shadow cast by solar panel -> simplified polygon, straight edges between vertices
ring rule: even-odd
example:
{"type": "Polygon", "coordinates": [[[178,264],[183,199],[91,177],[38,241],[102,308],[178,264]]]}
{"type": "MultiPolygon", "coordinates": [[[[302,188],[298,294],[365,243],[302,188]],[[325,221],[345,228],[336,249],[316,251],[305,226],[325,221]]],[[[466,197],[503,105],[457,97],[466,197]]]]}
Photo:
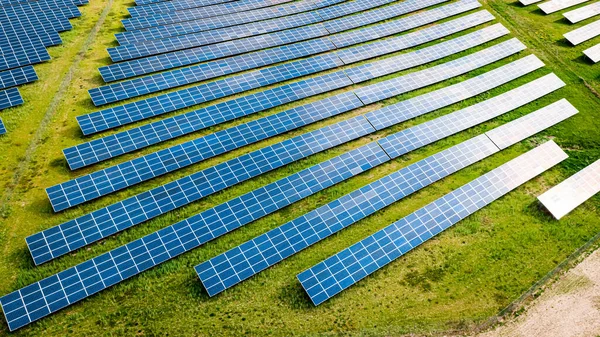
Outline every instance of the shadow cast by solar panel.
{"type": "Polygon", "coordinates": [[[553,23],[558,24],[569,27],[573,26],[568,19],[563,16],[563,17],[560,18],[554,21],[553,23]]]}
{"type": "MultiPolygon", "coordinates": [[[[306,292],[302,287],[294,276],[292,282],[279,288],[277,295],[278,300],[285,306],[294,310],[301,310],[305,311],[310,310],[314,310],[314,306],[310,298],[306,292]]],[[[297,270],[289,275],[293,275],[297,274],[301,270],[297,270]]],[[[264,284],[265,287],[270,285],[264,284]]]]}

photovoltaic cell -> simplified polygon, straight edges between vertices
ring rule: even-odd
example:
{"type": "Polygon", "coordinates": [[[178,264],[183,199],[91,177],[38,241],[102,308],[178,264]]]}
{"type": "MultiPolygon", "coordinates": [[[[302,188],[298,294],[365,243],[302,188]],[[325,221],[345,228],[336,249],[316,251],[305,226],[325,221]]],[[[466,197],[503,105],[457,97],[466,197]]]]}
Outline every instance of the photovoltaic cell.
{"type": "Polygon", "coordinates": [[[1,118],[0,121],[0,135],[6,134],[7,132],[7,130],[1,118]]]}
{"type": "Polygon", "coordinates": [[[566,18],[572,23],[577,23],[600,14],[600,3],[595,3],[563,14],[565,18],[566,18]]]}
{"type": "Polygon", "coordinates": [[[148,16],[152,16],[156,14],[168,13],[190,9],[202,9],[202,11],[199,10],[195,12],[205,18],[206,17],[222,15],[243,11],[271,6],[288,2],[292,0],[281,1],[271,0],[240,0],[221,4],[217,4],[206,6],[198,5],[198,3],[194,1],[173,1],[145,6],[128,7],[129,14],[133,17],[148,16]]]}
{"type": "Polygon", "coordinates": [[[538,7],[546,14],[550,14],[570,7],[587,2],[588,0],[553,0],[539,5],[538,7]]]}
{"type": "MultiPolygon", "coordinates": [[[[143,174],[138,173],[132,174],[132,179],[123,179],[120,169],[115,171],[114,167],[107,171],[108,175],[102,171],[48,188],[47,193],[55,211],[59,211],[128,186],[140,182],[141,177],[151,178],[159,174],[163,174],[169,171],[164,168],[156,169],[145,169],[143,174]],[[118,183],[113,183],[110,179],[117,179],[118,183]]],[[[379,100],[385,99],[401,93],[410,91],[460,75],[521,51],[521,43],[513,39],[484,50],[447,63],[439,66],[403,76],[399,78],[400,85],[389,95],[379,94],[379,100]],[[422,79],[421,73],[427,73],[426,80],[419,81],[413,80],[417,78],[422,79]]],[[[192,163],[186,156],[186,160],[178,161],[168,159],[172,169],[177,169],[192,163]]],[[[209,123],[214,123],[217,118],[224,119],[213,112],[205,115],[205,120],[209,119],[209,123]]],[[[346,78],[344,73],[337,72],[324,76],[340,76],[341,79],[346,78]]],[[[194,112],[180,116],[191,120],[189,116],[193,116],[194,112]]],[[[194,116],[196,126],[201,125],[201,120],[194,116]]],[[[127,167],[126,172],[134,173],[133,167],[127,167]]],[[[272,95],[277,98],[284,95],[272,95]]],[[[211,125],[204,121],[205,126],[211,125]]],[[[297,90],[290,90],[292,94],[297,90]]],[[[373,86],[380,86],[380,83],[373,86]]],[[[257,100],[263,102],[265,100],[257,100]]]]}
{"type": "Polygon", "coordinates": [[[560,219],[578,207],[592,197],[600,192],[600,159],[589,166],[549,190],[538,197],[539,200],[545,207],[556,219],[560,219]]]}
{"type": "MultiPolygon", "coordinates": [[[[327,37],[288,45],[202,64],[183,69],[179,69],[116,83],[90,90],[90,95],[95,105],[100,105],[113,102],[209,79],[224,75],[299,58],[336,49],[327,37]]],[[[495,19],[492,14],[484,10],[450,21],[397,37],[379,41],[368,45],[362,45],[334,52],[347,64],[382,55],[405,48],[413,47],[478,25],[495,19]]]]}
{"type": "Polygon", "coordinates": [[[7,54],[3,54],[0,58],[0,71],[6,70],[33,64],[39,63],[50,60],[50,56],[46,48],[41,45],[37,45],[29,44],[25,45],[23,49],[15,50],[11,53],[7,54]]]}
{"type": "MultiPolygon", "coordinates": [[[[100,161],[189,133],[197,131],[204,127],[206,123],[191,122],[186,116],[180,116],[164,120],[109,136],[76,146],[65,150],[65,156],[71,168],[74,169],[89,165],[100,161]]],[[[379,67],[395,71],[401,70],[442,58],[492,40],[507,34],[508,32],[500,23],[479,31],[426,48],[417,52],[409,53],[381,62],[374,62],[370,68],[379,67]],[[393,68],[388,66],[390,62],[396,64],[393,68]]],[[[263,109],[272,105],[266,105],[261,100],[259,108],[263,109]]],[[[352,69],[339,72],[342,76],[352,69]]],[[[250,109],[246,114],[257,111],[255,109],[250,109]]],[[[374,71],[375,75],[380,76],[387,73],[380,74],[374,71]]],[[[363,77],[362,80],[370,79],[374,77],[367,78],[363,77]]],[[[308,63],[314,63],[309,58],[308,63]]],[[[210,116],[214,120],[214,115],[210,116]]]]}
{"type": "MultiPolygon", "coordinates": [[[[442,19],[481,7],[477,0],[463,0],[426,11],[427,15],[414,15],[369,27],[340,34],[331,35],[332,42],[339,48],[341,48],[366,41],[378,39],[429,24],[442,19]]],[[[365,19],[361,21],[356,18],[350,17],[354,23],[354,27],[359,27],[365,24],[369,24],[371,20],[365,19]]],[[[332,22],[323,23],[329,32],[333,31],[337,32],[345,29],[347,27],[339,28],[332,27],[332,22]]]]}
{"type": "Polygon", "coordinates": [[[18,68],[1,72],[0,73],[0,89],[4,89],[15,86],[36,81],[38,78],[36,72],[32,66],[28,66],[23,68],[18,68]]]}
{"type": "Polygon", "coordinates": [[[18,89],[16,88],[8,88],[10,89],[0,91],[0,110],[5,109],[19,105],[23,104],[23,100],[18,89]]]}
{"type": "Polygon", "coordinates": [[[591,60],[595,63],[596,63],[600,62],[600,44],[597,45],[588,49],[584,51],[584,54],[591,60]]]}
{"type": "MultiPolygon", "coordinates": [[[[268,19],[285,16],[302,12],[316,9],[332,5],[344,1],[342,0],[323,0],[321,1],[306,1],[264,8],[214,17],[204,18],[201,20],[206,30],[231,26],[268,19]]],[[[141,26],[133,25],[128,21],[122,20],[123,24],[126,30],[131,31],[142,28],[141,26]]],[[[152,28],[152,26],[145,26],[144,28],[152,28]]]]}
{"type": "Polygon", "coordinates": [[[293,0],[252,0],[248,1],[240,0],[236,2],[196,8],[192,8],[165,13],[155,14],[147,16],[136,16],[132,14],[132,18],[121,20],[127,30],[148,28],[167,24],[221,16],[238,12],[236,8],[242,12],[249,11],[272,6],[279,5],[291,2],[293,0]]]}
{"type": "Polygon", "coordinates": [[[568,157],[554,142],[550,141],[516,158],[435,201],[404,218],[381,230],[298,275],[299,280],[315,305],[322,303],[393,261],[443,231],[510,192],[516,188],[559,163],[568,157]]]}
{"type": "Polygon", "coordinates": [[[600,20],[595,22],[594,22],[572,31],[564,34],[565,38],[573,45],[577,45],[589,40],[595,37],[600,36],[600,20]]]}
{"type": "MultiPolygon", "coordinates": [[[[197,0],[193,2],[197,3],[200,6],[206,6],[223,3],[229,2],[234,0],[197,0]]],[[[135,3],[140,6],[142,5],[146,5],[156,3],[164,2],[170,0],[136,0],[135,3]]]]}
{"type": "MultiPolygon", "coordinates": [[[[371,113],[365,116],[373,126],[373,121],[382,120],[392,112],[395,113],[395,123],[399,123],[415,117],[458,102],[476,95],[486,90],[500,85],[534,70],[543,65],[535,56],[529,56],[523,59],[518,60],[472,79],[465,81],[463,86],[455,85],[445,88],[436,90],[435,92],[423,95],[410,99],[408,105],[402,102],[395,105],[397,109],[386,108],[379,110],[382,117],[378,117],[379,113],[371,113]],[[470,94],[464,94],[465,89],[470,94]],[[433,103],[435,98],[440,98],[433,103]]],[[[78,236],[66,228],[58,231],[54,228],[33,236],[28,242],[35,262],[39,264],[68,252],[64,247],[79,247],[69,242],[79,240],[78,236]]],[[[331,101],[325,101],[323,105],[306,105],[310,108],[322,107],[326,109],[319,111],[324,117],[329,113],[327,104],[331,104],[331,101]]],[[[172,148],[174,156],[180,152],[172,148]]],[[[150,156],[141,160],[152,161],[150,156]]],[[[183,144],[184,147],[189,147],[194,144],[183,144]]],[[[343,100],[350,100],[348,95],[343,100]]],[[[75,220],[79,223],[86,223],[83,221],[75,220]]],[[[392,126],[389,120],[387,126],[392,126]]],[[[91,238],[87,242],[93,242],[91,238]]],[[[317,116],[316,112],[313,116],[317,116]]]]}

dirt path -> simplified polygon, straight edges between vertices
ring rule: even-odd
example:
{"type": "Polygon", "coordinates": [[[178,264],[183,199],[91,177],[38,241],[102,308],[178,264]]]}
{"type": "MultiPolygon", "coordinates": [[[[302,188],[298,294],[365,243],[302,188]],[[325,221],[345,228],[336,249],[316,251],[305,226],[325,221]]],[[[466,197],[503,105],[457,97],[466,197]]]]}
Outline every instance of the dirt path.
{"type": "Polygon", "coordinates": [[[564,275],[531,304],[523,315],[491,331],[478,335],[478,337],[492,337],[517,336],[521,337],[538,336],[548,337],[591,336],[600,336],[600,249],[588,256],[584,261],[564,275]]]}

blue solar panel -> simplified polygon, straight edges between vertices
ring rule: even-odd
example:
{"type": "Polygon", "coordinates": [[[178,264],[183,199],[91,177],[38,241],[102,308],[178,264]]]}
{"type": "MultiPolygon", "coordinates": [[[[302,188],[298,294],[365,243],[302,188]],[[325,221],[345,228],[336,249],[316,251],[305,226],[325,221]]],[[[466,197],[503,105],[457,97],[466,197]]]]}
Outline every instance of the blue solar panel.
{"type": "Polygon", "coordinates": [[[226,48],[221,49],[213,47],[217,49],[204,48],[210,46],[178,51],[160,55],[114,64],[99,68],[100,73],[105,80],[109,78],[122,79],[192,64],[225,56],[229,56],[269,47],[273,47],[324,36],[328,34],[326,30],[320,24],[308,26],[274,33],[263,36],[253,37],[243,40],[232,41],[237,43],[234,48],[230,50],[226,48]],[[239,41],[246,41],[247,45],[239,45],[239,41]]]}
{"type": "Polygon", "coordinates": [[[23,104],[23,100],[19,91],[17,88],[8,88],[10,89],[0,91],[0,110],[5,109],[23,104]]]}
{"type": "Polygon", "coordinates": [[[0,120],[0,135],[6,134],[7,132],[7,130],[1,118],[0,120]]]}
{"type": "Polygon", "coordinates": [[[375,131],[363,117],[358,117],[307,133],[241,156],[140,194],[30,237],[28,241],[31,249],[43,261],[63,254],[72,249],[77,249],[85,245],[177,208],[251,178],[309,156],[368,134],[375,131]],[[82,235],[80,239],[54,250],[50,254],[50,247],[45,247],[45,240],[54,241],[64,233],[70,234],[78,233],[82,235]],[[44,255],[43,248],[48,250],[44,255]]]}
{"type": "MultiPolygon", "coordinates": [[[[234,1],[236,0],[195,0],[194,2],[198,4],[200,6],[206,6],[234,1]]],[[[174,1],[166,0],[136,0],[135,2],[138,6],[151,4],[169,1],[171,2],[175,1],[176,2],[180,2],[182,1],[172,0],[174,1]]]]}
{"type": "Polygon", "coordinates": [[[28,66],[23,68],[18,68],[0,72],[0,89],[3,89],[35,81],[38,79],[36,72],[32,66],[28,66]]]}
{"type": "MultiPolygon", "coordinates": [[[[192,249],[215,238],[286,206],[311,194],[356,175],[389,160],[388,156],[374,143],[367,147],[352,151],[251,192],[109,252],[56,275],[8,295],[0,299],[11,330],[18,328],[139,273],[192,249]],[[35,304],[42,298],[46,301],[46,310],[35,304]],[[57,292],[56,284],[60,284],[64,292],[57,292]]],[[[558,122],[555,118],[550,123],[543,114],[537,116],[540,125],[548,127],[558,122]]],[[[510,128],[517,127],[523,139],[531,135],[527,129],[511,123],[510,128]]],[[[461,159],[462,153],[459,157],[447,159],[452,164],[461,159]]],[[[464,151],[473,151],[468,146],[464,151]]],[[[535,133],[543,128],[536,128],[535,133]]],[[[532,122],[527,118],[526,124],[532,122]]]]}
{"type": "MultiPolygon", "coordinates": [[[[244,75],[240,76],[244,81],[237,82],[237,77],[210,83],[136,102],[77,117],[78,122],[84,134],[90,134],[116,127],[118,126],[194,105],[251,89],[252,86],[261,87],[258,83],[252,81],[260,80],[264,82],[271,80],[277,82],[289,78],[294,78],[292,71],[302,71],[300,67],[294,70],[296,64],[290,66],[284,65],[277,67],[277,70],[292,70],[279,74],[267,68],[263,73],[252,73],[244,79],[244,75]]],[[[277,106],[295,100],[294,97],[305,97],[304,92],[313,92],[322,93],[322,88],[329,88],[329,90],[353,84],[343,73],[333,75],[327,75],[275,88],[244,97],[230,102],[251,100],[251,105],[277,106]],[[343,85],[330,85],[323,79],[334,79],[338,81],[343,81],[343,85]],[[261,97],[264,101],[254,101],[254,97],[261,97]],[[320,86],[309,88],[308,83],[313,85],[320,84],[320,86]],[[296,93],[292,90],[301,90],[296,93]]],[[[335,63],[341,64],[338,58],[333,55],[324,55],[309,59],[304,63],[309,71],[322,67],[326,69],[331,69],[335,63]],[[323,62],[310,62],[320,58],[323,62]]],[[[235,110],[242,110],[248,108],[248,104],[233,106],[235,110]]],[[[185,115],[196,115],[199,111],[192,111],[185,115]]],[[[211,107],[199,110],[204,112],[211,107]]]]}
{"type": "Polygon", "coordinates": [[[210,17],[257,9],[286,3],[293,0],[238,0],[238,1],[221,4],[217,4],[209,6],[199,6],[195,1],[177,2],[171,2],[145,6],[130,7],[128,10],[132,18],[143,17],[151,17],[146,20],[137,21],[132,19],[133,22],[161,22],[167,19],[171,20],[176,19],[183,19],[183,21],[188,21],[190,16],[194,19],[210,17]],[[185,12],[185,15],[180,14],[179,12],[185,12]]]}
{"type": "MultiPolygon", "coordinates": [[[[397,112],[396,122],[399,123],[406,120],[455,103],[478,94],[486,90],[500,85],[534,70],[541,66],[541,62],[532,55],[521,60],[516,61],[473,79],[408,100],[409,104],[397,103],[399,109],[410,107],[411,110],[397,112]],[[432,100],[437,98],[441,99],[433,105],[432,100]]],[[[63,235],[64,231],[59,230],[55,227],[29,239],[31,252],[34,259],[38,264],[66,253],[63,241],[70,242],[74,240],[69,235],[65,238],[63,235]],[[42,236],[46,239],[41,242],[39,241],[42,236]]],[[[148,157],[134,162],[130,162],[128,166],[116,167],[102,174],[109,177],[111,173],[123,170],[133,173],[132,167],[136,166],[138,176],[146,175],[149,169],[141,169],[138,163],[144,161],[153,162],[152,158],[148,157]]],[[[179,163],[180,151],[173,150],[173,163],[179,163]]],[[[379,110],[383,116],[389,116],[393,110],[387,108],[379,110]]],[[[376,120],[377,114],[368,114],[369,122],[376,120]]],[[[185,148],[194,147],[193,143],[181,144],[185,148]]],[[[77,223],[84,223],[90,219],[84,218],[77,223]]],[[[321,111],[322,115],[327,116],[327,111],[321,111]]],[[[73,224],[67,223],[65,226],[70,228],[73,224]]],[[[80,247],[75,245],[69,243],[69,247],[80,247]]],[[[132,226],[140,222],[132,222],[132,226]]],[[[86,240],[92,243],[92,238],[86,240]]],[[[120,183],[122,179],[114,181],[120,183]]],[[[159,171],[155,167],[153,171],[159,171]]],[[[86,183],[82,180],[81,184],[86,183]]]]}
{"type": "MultiPolygon", "coordinates": [[[[242,281],[348,226],[354,222],[352,216],[357,216],[363,212],[374,212],[373,205],[360,194],[354,207],[359,209],[353,214],[332,211],[342,205],[337,201],[333,202],[334,207],[326,206],[281,226],[220,255],[196,267],[197,272],[209,295],[212,296],[242,281]],[[335,215],[342,216],[341,221],[335,223],[335,215]]],[[[442,139],[503,114],[524,104],[529,103],[558,88],[553,79],[549,85],[544,80],[540,81],[536,80],[511,91],[480,103],[396,133],[377,142],[392,159],[442,139]],[[550,91],[552,85],[556,86],[550,91]]],[[[410,191],[415,187],[410,187],[407,191],[401,192],[400,197],[410,191]]],[[[552,74],[563,87],[565,84],[552,74]]],[[[384,202],[374,197],[371,201],[384,202]]],[[[415,182],[417,186],[428,181],[415,182]]],[[[493,146],[498,150],[490,140],[488,147],[493,146]]],[[[422,177],[422,179],[431,179],[431,177],[422,177]]],[[[484,151],[488,155],[492,154],[484,151]]]]}
{"type": "Polygon", "coordinates": [[[36,13],[48,13],[52,12],[63,15],[68,18],[73,18],[81,16],[79,9],[70,1],[54,0],[48,0],[46,1],[41,1],[29,2],[6,7],[0,7],[0,12],[9,15],[17,15],[20,13],[25,14],[36,15],[36,13]]]}
{"type": "Polygon", "coordinates": [[[19,49],[13,48],[13,53],[3,54],[0,58],[0,71],[24,66],[39,63],[50,60],[51,58],[47,50],[43,45],[39,44],[33,44],[23,44],[19,49]]]}
{"type": "MultiPolygon", "coordinates": [[[[67,149],[65,155],[72,170],[76,169],[157,143],[199,130],[206,127],[206,123],[191,122],[192,119],[184,115],[156,122],[145,126],[102,138],[67,149]]],[[[374,62],[370,68],[380,67],[397,71],[430,62],[492,40],[508,33],[502,25],[498,24],[467,35],[426,48],[417,52],[409,53],[384,61],[374,62]],[[393,67],[387,66],[390,62],[397,65],[393,67]]],[[[271,108],[273,104],[265,105],[263,101],[257,101],[259,109],[271,108]]],[[[256,112],[257,109],[247,108],[245,114],[256,112]]],[[[349,69],[339,72],[340,75],[347,74],[353,70],[349,69]]],[[[144,106],[158,105],[150,102],[144,106]]],[[[215,121],[214,114],[211,114],[211,121],[215,121]]],[[[309,58],[308,64],[315,64],[309,58]]],[[[385,72],[376,74],[380,76],[386,74],[385,72]]],[[[159,101],[172,101],[165,99],[159,99],[159,101]]],[[[388,52],[393,51],[388,48],[388,52]]]]}
{"type": "MultiPolygon", "coordinates": [[[[338,48],[342,48],[368,40],[376,39],[392,35],[404,31],[425,25],[463,12],[481,7],[477,0],[461,0],[457,2],[430,10],[425,23],[420,16],[415,15],[383,23],[377,25],[340,34],[335,34],[331,36],[331,40],[338,48]]],[[[352,20],[354,23],[353,27],[359,27],[363,25],[363,21],[371,22],[365,18],[364,20],[352,20]]],[[[336,32],[343,28],[335,28],[331,27],[331,22],[324,23],[327,30],[336,32]]]]}
{"type": "MultiPolygon", "coordinates": [[[[235,13],[214,17],[201,18],[206,26],[210,29],[236,25],[289,15],[335,4],[344,0],[323,0],[318,2],[310,1],[304,1],[270,7],[235,13]]],[[[191,15],[182,14],[182,16],[169,20],[169,18],[154,20],[146,22],[136,22],[135,18],[122,20],[123,26],[129,31],[145,28],[150,28],[175,23],[194,20],[194,13],[190,13],[191,15]]],[[[180,11],[183,12],[191,12],[189,11],[180,11]]]]}
{"type": "MultiPolygon", "coordinates": [[[[90,95],[95,105],[101,105],[113,102],[209,79],[241,71],[290,60],[335,49],[334,45],[326,38],[321,38],[279,47],[202,64],[182,69],[178,69],[149,76],[116,83],[90,90],[90,95]]],[[[401,36],[334,52],[347,64],[397,51],[435,40],[478,25],[493,20],[494,16],[484,10],[457,19],[401,36]]],[[[109,77],[106,81],[111,81],[114,79],[109,77]]]]}
{"type": "Polygon", "coordinates": [[[208,31],[204,31],[201,25],[193,24],[193,22],[187,22],[177,25],[162,26],[147,30],[127,32],[116,34],[116,38],[120,45],[124,45],[141,42],[145,43],[156,42],[152,40],[170,38],[187,34],[194,34],[202,44],[208,44],[257,35],[298,27],[331,19],[335,17],[339,17],[356,13],[392,2],[393,0],[379,0],[375,1],[367,0],[357,0],[318,10],[301,13],[279,18],[277,18],[235,26],[227,27],[208,31]]]}
{"type": "MultiPolygon", "coordinates": [[[[452,192],[331,257],[298,275],[299,280],[316,306],[320,304],[418,246],[472,214],[562,161],[568,157],[554,142],[550,141],[503,165],[452,192]]],[[[367,202],[366,207],[373,207],[367,202]]]]}
{"type": "MultiPolygon", "coordinates": [[[[60,44],[62,41],[58,33],[57,29],[46,24],[43,24],[27,15],[23,15],[21,16],[12,18],[6,22],[1,24],[0,28],[2,32],[1,44],[9,44],[13,42],[12,40],[18,39],[24,42],[32,38],[37,38],[46,46],[52,46],[60,44]]],[[[64,18],[64,20],[68,23],[68,19],[64,18]]],[[[4,16],[0,15],[0,19],[4,16]]],[[[48,23],[48,21],[44,21],[44,23],[48,23]]]]}
{"type": "Polygon", "coordinates": [[[53,29],[60,32],[72,29],[72,26],[69,21],[66,13],[62,13],[56,10],[45,10],[37,2],[33,2],[30,6],[18,9],[11,7],[7,7],[0,9],[0,21],[6,24],[10,22],[17,22],[28,23],[32,25],[32,29],[37,30],[43,30],[51,33],[53,29]]]}
{"type": "Polygon", "coordinates": [[[231,57],[181,69],[177,69],[148,76],[115,83],[88,90],[93,102],[97,106],[128,98],[131,98],[180,86],[215,78],[226,75],[304,57],[335,49],[334,45],[326,38],[322,38],[260,51],[249,54],[231,57]]]}
{"type": "MultiPolygon", "coordinates": [[[[136,173],[133,179],[123,179],[122,172],[135,172],[134,167],[128,162],[124,168],[110,168],[105,172],[100,171],[88,176],[82,177],[48,189],[48,194],[55,211],[64,209],[114,191],[140,182],[142,177],[151,178],[182,167],[194,163],[190,158],[173,164],[172,153],[165,153],[166,157],[159,161],[154,159],[153,163],[158,165],[160,169],[146,173],[148,163],[142,160],[138,163],[144,166],[143,170],[144,174],[136,173]],[[101,193],[94,186],[103,186],[101,193]],[[164,165],[171,162],[169,169],[164,165]]],[[[239,117],[252,111],[245,109],[238,109],[237,115],[228,109],[224,115],[222,110],[221,115],[213,109],[207,108],[158,122],[158,127],[165,128],[180,124],[189,128],[193,124],[196,129],[207,127],[226,120],[239,117]]],[[[448,67],[439,66],[433,71],[425,70],[421,72],[414,73],[401,77],[403,84],[396,89],[396,93],[411,91],[465,73],[469,66],[461,68],[456,66],[456,61],[448,63],[448,67]],[[423,80],[422,72],[427,74],[427,80],[423,80]],[[414,81],[416,75],[421,81],[414,81]]],[[[512,40],[507,43],[503,43],[466,57],[463,63],[467,64],[471,63],[477,68],[513,54],[521,50],[520,48],[510,48],[512,40]],[[487,64],[478,59],[483,56],[488,58],[487,64]],[[491,49],[494,53],[488,52],[491,49]]],[[[336,81],[340,81],[341,86],[349,85],[344,70],[316,78],[327,84],[327,77],[337,78],[336,81]]],[[[76,149],[70,150],[66,153],[67,157],[86,157],[93,161],[95,155],[89,148],[80,150],[76,149]]],[[[314,87],[304,81],[298,83],[274,89],[288,92],[285,103],[292,99],[297,90],[287,90],[293,85],[300,86],[305,89],[314,87]]],[[[153,129],[154,125],[143,128],[117,139],[124,142],[133,134],[137,138],[153,129]]],[[[264,105],[270,99],[258,99],[254,102],[260,102],[259,109],[268,108],[264,105]]],[[[287,95],[273,95],[264,92],[259,94],[268,97],[284,97],[287,95]]],[[[443,50],[447,48],[445,43],[433,48],[443,50]]],[[[412,59],[413,54],[405,54],[406,59],[412,59]]],[[[408,62],[407,66],[415,66],[419,63],[408,62]]],[[[114,144],[116,139],[111,139],[107,144],[114,144]]],[[[423,62],[427,62],[431,59],[424,58],[423,62]]],[[[285,102],[278,98],[280,104],[285,102]]],[[[239,107],[236,103],[233,107],[239,107]]],[[[440,52],[439,57],[444,55],[440,52]]]]}

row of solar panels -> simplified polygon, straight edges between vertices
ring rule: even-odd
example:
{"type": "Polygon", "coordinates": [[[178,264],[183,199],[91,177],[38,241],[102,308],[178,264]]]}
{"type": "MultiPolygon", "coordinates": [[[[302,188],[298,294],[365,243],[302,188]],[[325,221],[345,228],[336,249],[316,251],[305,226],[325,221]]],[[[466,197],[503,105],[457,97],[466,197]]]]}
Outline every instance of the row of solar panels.
{"type": "MultiPolygon", "coordinates": [[[[7,0],[0,3],[0,110],[23,104],[23,99],[17,86],[36,81],[38,77],[32,65],[49,60],[50,56],[45,48],[63,43],[58,33],[73,28],[68,20],[81,15],[76,5],[81,5],[87,2],[82,0],[60,0],[14,1],[7,0]]],[[[0,134],[6,133],[6,127],[0,119],[0,134]]]]}
{"type": "MultiPolygon", "coordinates": [[[[263,91],[107,137],[65,151],[71,167],[81,167],[250,114],[348,86],[354,89],[201,137],[47,189],[55,210],[68,208],[223,153],[274,136],[393,97],[452,79],[458,82],[409,99],[290,138],[218,164],[28,237],[26,242],[36,264],[43,263],[246,180],[307,157],[498,88],[542,68],[543,64],[536,56],[515,57],[526,48],[517,39],[505,39],[508,31],[499,24],[473,29],[494,19],[487,11],[466,13],[481,6],[474,0],[461,0],[381,24],[383,9],[395,7],[394,18],[447,1],[408,0],[348,17],[369,27],[356,30],[330,48],[307,54],[308,58],[255,71],[250,79],[234,76],[173,96],[166,95],[125,106],[101,117],[107,126],[121,113],[131,113],[123,124],[232,94],[233,90],[249,90],[250,83],[257,82],[255,88],[312,74],[317,76],[263,91]],[[317,73],[351,63],[389,54],[435,41],[430,46],[326,74],[317,73]],[[466,51],[466,55],[390,79],[361,83],[434,62],[466,51]],[[458,81],[459,77],[510,57],[514,59],[479,75],[458,81]],[[382,38],[434,23],[436,25],[389,38],[382,38]],[[469,29],[473,31],[438,41],[469,29]],[[353,48],[338,49],[360,43],[366,43],[353,48]]],[[[520,108],[563,87],[564,83],[552,73],[476,104],[392,134],[291,175],[0,298],[10,329],[14,330],[293,203],[410,152],[520,108]]],[[[418,162],[212,259],[196,268],[209,294],[214,295],[408,195],[570,117],[578,111],[563,99],[535,112],[418,162]]],[[[373,237],[386,255],[364,243],[358,259],[363,277],[564,159],[565,154],[550,142],[476,180],[409,217],[383,232],[398,248],[393,252],[380,235],[373,237]]],[[[316,305],[359,280],[354,263],[331,265],[332,275],[322,276],[319,265],[298,277],[316,305]]],[[[235,62],[257,62],[244,53],[235,62]]],[[[366,2],[355,0],[352,8],[364,8],[366,2]]],[[[269,3],[264,1],[243,1],[248,6],[269,3]]],[[[221,4],[210,1],[201,1],[203,8],[221,4]]],[[[317,4],[317,0],[287,4],[317,4]]]]}
{"type": "MultiPolygon", "coordinates": [[[[600,20],[593,22],[585,25],[563,35],[571,44],[575,46],[598,37],[600,37],[600,20]]],[[[596,2],[562,14],[566,19],[573,24],[592,18],[600,16],[600,2],[596,2]]],[[[553,0],[539,5],[539,8],[546,14],[554,13],[568,8],[588,2],[590,0],[553,0]]],[[[600,62],[600,43],[583,51],[584,55],[594,63],[600,62]]],[[[519,0],[524,5],[528,5],[541,0],[519,0]]]]}

